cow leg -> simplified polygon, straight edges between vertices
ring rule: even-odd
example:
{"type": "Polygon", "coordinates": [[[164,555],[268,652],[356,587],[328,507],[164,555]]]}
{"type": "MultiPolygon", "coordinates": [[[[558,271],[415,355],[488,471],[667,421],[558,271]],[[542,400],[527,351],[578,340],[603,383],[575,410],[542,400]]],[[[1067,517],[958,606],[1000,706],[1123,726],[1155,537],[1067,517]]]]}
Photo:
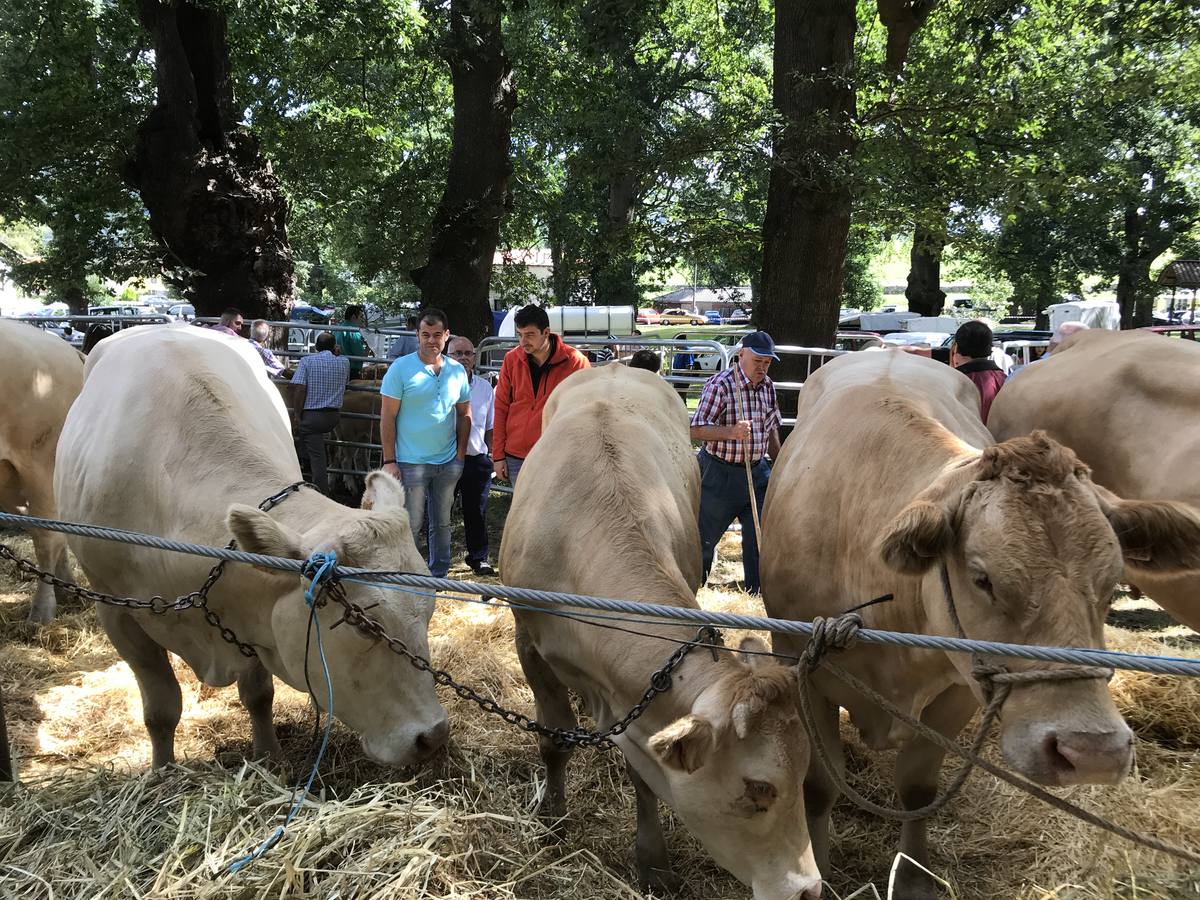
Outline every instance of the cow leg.
{"type": "MultiPolygon", "coordinates": [[[[578,724],[571,705],[568,691],[536,649],[518,619],[516,635],[516,647],[525,677],[534,695],[537,721],[548,726],[563,729],[574,729],[578,724]]],[[[539,749],[546,771],[546,790],[538,809],[539,816],[548,822],[559,822],[566,816],[565,790],[566,768],[573,751],[560,745],[551,738],[541,735],[539,739],[539,749]]]]}
{"type": "MultiPolygon", "coordinates": [[[[937,795],[939,774],[945,754],[941,748],[918,736],[904,746],[897,755],[895,779],[899,797],[904,809],[917,809],[933,801],[937,795]]],[[[949,738],[956,737],[979,707],[966,686],[955,686],[944,691],[926,708],[921,717],[923,723],[949,738]]],[[[939,897],[939,890],[935,882],[915,866],[902,863],[897,873],[895,900],[913,900],[939,897]]],[[[928,866],[927,820],[922,819],[901,824],[900,851],[922,865],[928,866]]]]}
{"type": "MultiPolygon", "coordinates": [[[[813,749],[804,783],[805,806],[814,857],[821,875],[828,879],[831,873],[831,853],[830,830],[831,810],[841,793],[813,749]]],[[[839,725],[840,717],[839,707],[829,702],[809,684],[810,706],[818,734],[826,750],[827,757],[840,775],[845,773],[845,760],[839,725]]]]}
{"type": "MultiPolygon", "coordinates": [[[[73,581],[69,563],[68,547],[64,536],[60,533],[32,529],[30,533],[39,568],[52,574],[60,580],[69,582],[73,581]]],[[[61,587],[54,587],[39,581],[27,619],[33,623],[43,624],[52,621],[55,616],[58,605],[64,603],[68,596],[67,592],[61,587]]],[[[30,509],[31,515],[39,515],[30,509]]]]}
{"type": "Polygon", "coordinates": [[[679,888],[682,879],[670,871],[667,848],[658,811],[658,798],[632,766],[627,763],[626,769],[636,791],[637,828],[635,842],[635,859],[638,872],[639,883],[643,891],[673,892],[679,888]]]}
{"type": "MultiPolygon", "coordinates": [[[[0,509],[12,513],[20,513],[43,518],[56,518],[56,510],[49,478],[30,477],[30,472],[23,478],[8,460],[0,460],[0,509]]],[[[29,533],[38,567],[65,581],[72,581],[66,538],[62,533],[33,529],[29,533]]],[[[39,581],[35,590],[28,618],[31,623],[45,624],[54,618],[57,604],[65,602],[66,592],[39,581]]]]}
{"type": "Polygon", "coordinates": [[[284,757],[273,722],[273,701],[274,691],[272,677],[260,662],[255,661],[253,665],[238,676],[237,683],[239,698],[249,714],[252,730],[252,753],[255,758],[269,757],[274,760],[282,761],[284,757]]]}
{"type": "Polygon", "coordinates": [[[182,698],[180,688],[166,651],[146,634],[130,614],[102,606],[97,609],[100,621],[118,653],[129,665],[138,683],[142,701],[144,722],[152,745],[152,767],[159,768],[175,761],[174,748],[175,732],[182,713],[182,698]]]}

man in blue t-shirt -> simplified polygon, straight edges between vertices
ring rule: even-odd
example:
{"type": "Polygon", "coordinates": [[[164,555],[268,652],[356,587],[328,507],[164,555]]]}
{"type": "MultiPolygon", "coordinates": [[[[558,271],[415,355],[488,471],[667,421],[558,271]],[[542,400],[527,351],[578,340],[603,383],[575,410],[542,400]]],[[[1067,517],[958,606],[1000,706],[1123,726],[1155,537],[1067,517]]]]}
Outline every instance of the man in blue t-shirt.
{"type": "Polygon", "coordinates": [[[445,578],[451,561],[450,518],[455,487],[462,473],[471,430],[470,387],[465,367],[442,354],[449,333],[447,316],[439,309],[426,309],[419,316],[417,331],[418,351],[395,359],[381,384],[381,443],[384,449],[383,470],[401,479],[405,489],[405,502],[415,540],[422,526],[427,499],[430,507],[429,566],[432,576],[445,578]]]}

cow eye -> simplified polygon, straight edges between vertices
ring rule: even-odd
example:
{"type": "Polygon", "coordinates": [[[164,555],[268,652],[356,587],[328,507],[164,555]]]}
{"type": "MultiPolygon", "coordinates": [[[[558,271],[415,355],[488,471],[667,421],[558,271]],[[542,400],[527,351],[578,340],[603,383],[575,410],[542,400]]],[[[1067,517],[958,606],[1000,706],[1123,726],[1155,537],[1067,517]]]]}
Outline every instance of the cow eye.
{"type": "Polygon", "coordinates": [[[751,803],[756,812],[766,811],[777,797],[777,791],[771,783],[752,779],[744,779],[745,789],[745,796],[751,803]]]}
{"type": "Polygon", "coordinates": [[[990,595],[993,593],[993,586],[986,574],[978,573],[973,576],[973,583],[982,591],[990,595]]]}

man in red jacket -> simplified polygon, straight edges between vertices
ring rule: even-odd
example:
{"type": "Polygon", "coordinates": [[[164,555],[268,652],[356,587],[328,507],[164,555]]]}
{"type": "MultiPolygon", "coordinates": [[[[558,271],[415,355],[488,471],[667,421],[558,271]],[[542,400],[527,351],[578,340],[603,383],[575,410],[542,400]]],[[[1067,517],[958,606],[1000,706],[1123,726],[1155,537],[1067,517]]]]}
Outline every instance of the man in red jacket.
{"type": "Polygon", "coordinates": [[[550,331],[547,313],[537,305],[527,305],[518,311],[514,318],[519,345],[505,355],[496,387],[493,438],[494,475],[515,485],[522,462],[540,436],[542,411],[551,392],[571,373],[591,366],[586,357],[550,331]]]}
{"type": "Polygon", "coordinates": [[[1004,372],[991,358],[993,350],[993,335],[991,329],[982,321],[975,320],[963,324],[956,333],[951,352],[951,364],[975,384],[981,394],[981,418],[986,425],[992,401],[1006,380],[1004,372]]]}

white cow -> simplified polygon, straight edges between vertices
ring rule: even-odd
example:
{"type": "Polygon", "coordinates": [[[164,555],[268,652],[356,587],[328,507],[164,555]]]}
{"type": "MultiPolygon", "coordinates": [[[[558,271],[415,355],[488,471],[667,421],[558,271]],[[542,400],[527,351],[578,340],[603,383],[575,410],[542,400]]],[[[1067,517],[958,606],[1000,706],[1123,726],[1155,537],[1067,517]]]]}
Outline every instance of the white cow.
{"type": "MultiPolygon", "coordinates": [[[[521,471],[501,550],[501,568],[506,582],[517,586],[618,597],[692,608],[702,576],[698,528],[699,470],[689,442],[687,412],[663,379],[645,370],[608,366],[576,372],[555,389],[543,412],[543,432],[521,471]]],[[[822,885],[808,840],[801,787],[809,752],[797,711],[795,672],[753,653],[712,655],[698,649],[684,660],[672,683],[616,741],[625,757],[637,795],[636,859],[642,883],[661,888],[670,884],[666,845],[657,814],[658,799],[669,805],[718,863],[752,888],[756,900],[816,900],[822,885]]],[[[670,639],[691,639],[694,627],[640,624],[634,634],[613,633],[578,620],[528,611],[516,611],[518,654],[536,701],[539,720],[558,728],[574,728],[577,721],[566,689],[580,693],[599,727],[609,727],[641,698],[651,677],[675,648],[670,639]]],[[[555,821],[566,814],[565,771],[570,752],[543,737],[540,750],[548,773],[541,815],[555,821]]],[[[762,642],[747,637],[740,649],[765,652],[762,642]]]]}
{"type": "MultiPolygon", "coordinates": [[[[6,512],[56,519],[53,479],[55,450],[66,413],[77,395],[83,380],[83,357],[61,338],[25,323],[0,320],[0,397],[5,398],[0,408],[0,509],[6,512]]],[[[66,540],[60,533],[34,530],[31,534],[39,567],[65,580],[71,579],[66,540]]],[[[29,614],[30,621],[46,622],[54,618],[56,594],[48,585],[39,582],[29,614]]]]}
{"type": "MultiPolygon", "coordinates": [[[[310,488],[301,489],[267,513],[255,508],[262,499],[301,479],[286,412],[258,357],[246,341],[187,326],[144,326],[123,331],[101,343],[88,359],[84,388],[65,424],[59,446],[56,483],[66,500],[59,511],[67,519],[139,531],[209,545],[224,545],[232,533],[242,550],[300,559],[317,550],[336,550],[339,564],[428,574],[415,548],[399,482],[384,473],[371,474],[362,511],[341,506],[310,488]]],[[[298,575],[231,563],[209,594],[209,606],[241,641],[254,645],[258,658],[246,658],[195,610],[159,615],[100,605],[100,622],[138,679],[155,767],[171,762],[182,697],[166,651],[180,655],[206,684],[223,687],[235,681],[252,720],[254,754],[279,753],[271,716],[274,674],[298,690],[305,690],[305,653],[309,611],[302,598],[304,583],[298,575]]],[[[342,611],[332,602],[318,611],[333,687],[335,716],[359,733],[367,756],[388,764],[408,765],[434,752],[448,740],[448,718],[436,698],[431,677],[347,625],[331,630],[342,611]]],[[[94,587],[106,593],[137,597],[182,595],[201,587],[212,560],[92,539],[71,538],[71,546],[94,587]]],[[[415,652],[428,656],[427,627],[434,607],[431,597],[346,583],[347,594],[415,652]]],[[[313,641],[307,672],[318,702],[324,706],[327,690],[313,641]]]]}

